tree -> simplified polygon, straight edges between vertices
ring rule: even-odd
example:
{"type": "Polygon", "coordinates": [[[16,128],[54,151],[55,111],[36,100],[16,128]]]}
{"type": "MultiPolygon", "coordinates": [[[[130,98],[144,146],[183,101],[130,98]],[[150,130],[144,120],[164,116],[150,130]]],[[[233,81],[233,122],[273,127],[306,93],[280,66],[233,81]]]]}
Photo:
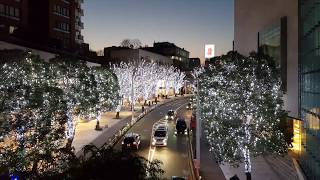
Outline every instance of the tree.
{"type": "Polygon", "coordinates": [[[50,173],[59,173],[70,165],[68,163],[74,159],[74,155],[71,150],[71,145],[75,132],[77,118],[91,116],[99,120],[101,113],[110,110],[116,106],[119,99],[117,77],[111,72],[101,67],[90,67],[86,66],[85,62],[68,58],[58,57],[53,59],[48,63],[28,52],[26,53],[19,51],[6,51],[0,53],[0,115],[2,119],[0,133],[0,170],[4,168],[4,170],[11,174],[18,173],[27,176],[37,177],[50,173]]]}
{"type": "Polygon", "coordinates": [[[0,141],[0,167],[5,167],[9,174],[18,173],[22,173],[31,174],[35,176],[50,172],[59,172],[61,167],[66,165],[66,159],[57,159],[62,156],[71,157],[62,148],[65,141],[63,132],[65,131],[65,120],[66,104],[63,99],[63,91],[53,85],[48,77],[50,77],[49,69],[49,65],[41,60],[36,56],[26,53],[20,52],[17,58],[13,50],[13,54],[0,59],[0,83],[1,105],[0,109],[4,119],[3,129],[0,133],[0,137],[2,137],[2,141],[0,141]]]}
{"type": "Polygon", "coordinates": [[[124,47],[135,49],[137,49],[141,47],[142,45],[141,41],[138,39],[125,39],[121,42],[121,46],[124,47]]]}
{"type": "Polygon", "coordinates": [[[157,160],[150,162],[148,160],[133,153],[123,152],[108,148],[104,147],[98,148],[93,145],[88,145],[84,147],[84,155],[73,161],[71,168],[67,169],[62,173],[41,177],[47,179],[109,179],[130,179],[134,180],[145,179],[150,179],[154,180],[161,179],[164,172],[161,168],[161,162],[157,160]]]}
{"type": "Polygon", "coordinates": [[[102,67],[92,67],[91,70],[94,75],[95,84],[96,84],[94,91],[90,93],[95,94],[96,102],[95,108],[97,124],[97,129],[99,129],[99,122],[101,118],[101,113],[109,111],[115,109],[116,106],[118,106],[120,100],[119,91],[119,87],[116,75],[111,72],[111,71],[106,69],[102,67]]]}
{"type": "Polygon", "coordinates": [[[244,162],[247,178],[251,179],[251,156],[257,156],[266,153],[284,154],[287,150],[287,146],[280,128],[280,120],[286,117],[287,113],[282,108],[283,104],[282,99],[282,92],[280,88],[281,83],[279,70],[272,59],[268,57],[251,54],[250,57],[245,57],[231,51],[228,55],[221,57],[220,63],[211,66],[200,76],[199,80],[200,118],[204,125],[205,131],[211,150],[218,162],[222,163],[226,162],[234,166],[238,166],[240,162],[244,162]]]}

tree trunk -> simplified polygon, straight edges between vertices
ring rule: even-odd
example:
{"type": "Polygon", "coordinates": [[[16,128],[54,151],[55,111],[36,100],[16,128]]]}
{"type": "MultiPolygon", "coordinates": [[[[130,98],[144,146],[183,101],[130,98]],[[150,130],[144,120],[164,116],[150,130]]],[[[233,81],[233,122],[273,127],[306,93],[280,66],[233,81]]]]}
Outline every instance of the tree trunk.
{"type": "Polygon", "coordinates": [[[247,179],[247,180],[251,180],[251,165],[250,152],[248,148],[245,148],[244,153],[245,161],[244,159],[245,167],[245,172],[247,179]]]}

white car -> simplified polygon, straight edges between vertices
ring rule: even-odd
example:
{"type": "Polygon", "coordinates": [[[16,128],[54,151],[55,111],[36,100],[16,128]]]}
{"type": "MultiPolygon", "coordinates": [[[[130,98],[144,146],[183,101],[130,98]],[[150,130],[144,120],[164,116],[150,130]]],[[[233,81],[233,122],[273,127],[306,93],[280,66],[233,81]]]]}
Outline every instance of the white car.
{"type": "Polygon", "coordinates": [[[166,124],[154,124],[156,125],[153,129],[151,142],[152,146],[167,146],[168,136],[168,125],[166,124]]]}

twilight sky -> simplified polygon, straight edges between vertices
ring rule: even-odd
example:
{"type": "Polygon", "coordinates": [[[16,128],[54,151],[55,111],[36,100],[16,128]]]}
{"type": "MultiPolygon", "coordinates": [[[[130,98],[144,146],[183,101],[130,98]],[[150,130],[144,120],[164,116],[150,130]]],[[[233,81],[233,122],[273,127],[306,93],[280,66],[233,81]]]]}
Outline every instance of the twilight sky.
{"type": "Polygon", "coordinates": [[[145,45],[152,46],[154,41],[158,42],[167,41],[175,43],[178,46],[187,49],[190,53],[190,57],[200,57],[204,62],[204,44],[216,44],[216,55],[220,55],[225,53],[232,49],[234,16],[233,18],[233,0],[85,0],[83,5],[84,13],[82,20],[84,23],[84,28],[83,33],[85,42],[90,44],[90,48],[94,50],[99,50],[112,45],[118,46],[123,39],[128,38],[138,38],[145,45]]]}

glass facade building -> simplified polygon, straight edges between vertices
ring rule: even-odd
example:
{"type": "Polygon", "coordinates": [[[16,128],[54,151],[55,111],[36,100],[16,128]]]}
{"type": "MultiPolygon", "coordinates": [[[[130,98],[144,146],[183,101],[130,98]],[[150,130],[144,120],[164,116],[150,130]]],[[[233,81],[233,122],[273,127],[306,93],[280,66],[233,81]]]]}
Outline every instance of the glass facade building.
{"type": "Polygon", "coordinates": [[[285,16],[280,18],[278,22],[277,21],[275,25],[258,32],[258,51],[263,54],[268,55],[274,59],[278,66],[281,70],[282,90],[286,93],[287,85],[287,41],[287,17],[285,16]]]}
{"type": "Polygon", "coordinates": [[[300,158],[300,163],[308,178],[313,180],[320,179],[320,0],[299,0],[299,14],[300,47],[299,68],[300,88],[299,92],[300,102],[299,112],[301,117],[304,121],[304,125],[305,131],[302,137],[302,142],[300,158]]]}

